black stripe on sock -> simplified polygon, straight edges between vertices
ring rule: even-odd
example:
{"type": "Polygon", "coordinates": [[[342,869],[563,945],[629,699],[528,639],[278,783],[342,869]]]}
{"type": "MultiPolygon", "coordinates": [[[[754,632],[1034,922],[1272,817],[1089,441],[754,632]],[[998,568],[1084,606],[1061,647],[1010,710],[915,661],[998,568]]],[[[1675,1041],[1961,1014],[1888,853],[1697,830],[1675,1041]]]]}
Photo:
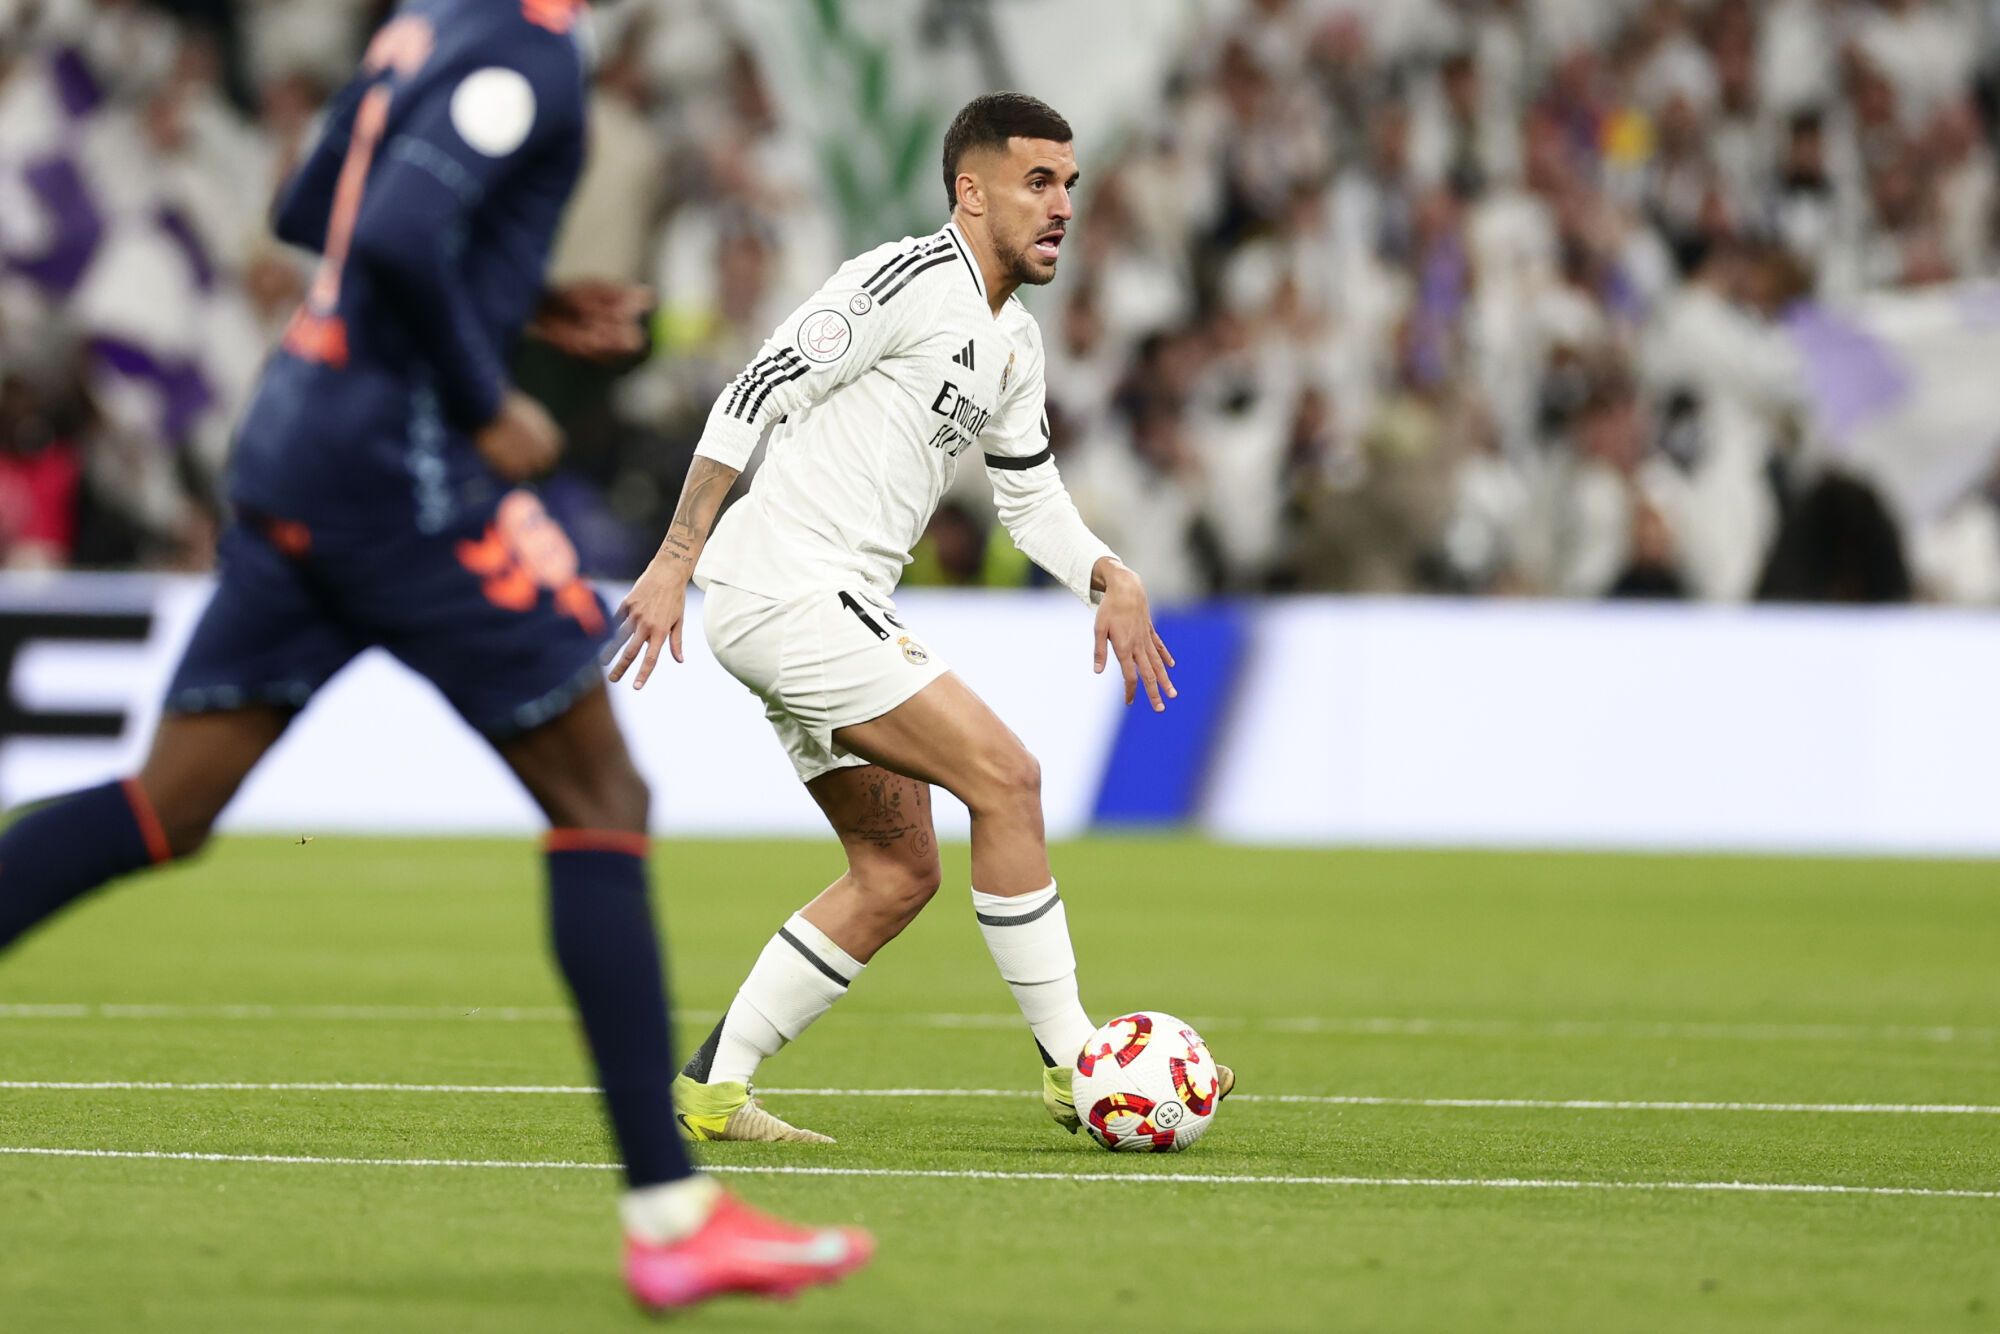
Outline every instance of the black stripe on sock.
{"type": "Polygon", "coordinates": [[[1040,1042],[1036,1039],[1035,1046],[1046,1068],[1054,1068],[1059,1064],[1040,1042]]]}
{"type": "Polygon", "coordinates": [[[844,977],[823,959],[785,928],[781,927],[778,932],[778,936],[789,944],[814,966],[818,971],[844,989],[850,985],[850,980],[844,977]]]}
{"type": "Polygon", "coordinates": [[[984,456],[987,467],[1000,470],[1027,470],[1052,460],[1052,448],[1046,448],[1032,456],[1020,457],[1012,457],[989,453],[984,456]]]}
{"type": "Polygon", "coordinates": [[[918,277],[928,270],[953,262],[955,256],[948,250],[908,271],[896,284],[878,296],[878,304],[885,305],[918,277]]]}
{"type": "Polygon", "coordinates": [[[1050,900],[1031,912],[1016,916],[997,916],[975,912],[976,920],[983,925],[996,926],[1015,926],[1034,922],[1048,913],[1061,902],[1059,893],[1052,896],[1050,900]]]}
{"type": "Polygon", "coordinates": [[[689,1059],[682,1072],[698,1083],[706,1083],[713,1066],[726,1021],[726,1017],[718,1021],[708,1037],[689,1059]]]}

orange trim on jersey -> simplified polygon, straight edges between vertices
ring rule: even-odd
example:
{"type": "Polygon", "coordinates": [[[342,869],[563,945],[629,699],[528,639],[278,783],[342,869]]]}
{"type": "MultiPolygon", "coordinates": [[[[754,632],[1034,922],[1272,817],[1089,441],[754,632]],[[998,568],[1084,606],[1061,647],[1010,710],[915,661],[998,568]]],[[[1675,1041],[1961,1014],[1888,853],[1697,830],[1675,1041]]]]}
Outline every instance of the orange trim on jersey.
{"type": "Polygon", "coordinates": [[[283,335],[283,345],[286,351],[303,361],[326,365],[336,370],[345,369],[349,358],[347,327],[345,321],[337,315],[318,315],[301,306],[294,314],[283,335]]]}
{"type": "Polygon", "coordinates": [[[279,552],[294,559],[301,558],[310,553],[312,542],[311,531],[307,525],[298,521],[275,519],[267,519],[264,524],[264,530],[268,539],[279,552]]]}
{"type": "Polygon", "coordinates": [[[121,785],[139,828],[153,864],[162,864],[172,859],[172,849],[149,797],[136,779],[127,778],[121,785]]]}
{"type": "Polygon", "coordinates": [[[527,21],[559,35],[568,33],[575,24],[577,11],[582,8],[582,0],[523,0],[522,7],[523,15],[527,21]]]}
{"type": "Polygon", "coordinates": [[[305,305],[292,321],[285,334],[285,348],[299,358],[343,369],[347,360],[347,329],[337,313],[343,275],[373,158],[386,127],[393,89],[386,84],[377,84],[364,95],[356,111],[348,151],[336,183],[321,260],[310,287],[305,305]]]}
{"type": "Polygon", "coordinates": [[[553,829],[545,836],[544,849],[548,852],[615,852],[643,858],[649,851],[650,843],[647,835],[625,831],[578,829],[553,829]]]}
{"type": "Polygon", "coordinates": [[[435,48],[435,29],[429,21],[419,16],[405,15],[388,22],[369,43],[363,62],[363,72],[372,74],[386,69],[404,77],[416,74],[429,59],[435,48]]]}

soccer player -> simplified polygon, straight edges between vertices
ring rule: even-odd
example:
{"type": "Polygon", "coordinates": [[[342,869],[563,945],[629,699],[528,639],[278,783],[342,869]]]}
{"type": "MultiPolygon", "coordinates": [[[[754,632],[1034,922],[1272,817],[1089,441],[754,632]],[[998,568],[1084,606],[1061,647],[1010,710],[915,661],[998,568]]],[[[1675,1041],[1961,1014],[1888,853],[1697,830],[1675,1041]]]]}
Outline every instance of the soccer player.
{"type": "Polygon", "coordinates": [[[559,345],[584,354],[636,351],[641,294],[601,284],[541,297],[548,250],[584,155],[586,90],[581,0],[410,0],[376,34],[356,79],[334,99],[323,135],[276,205],[277,235],[323,256],[309,296],[268,365],[238,437],[229,488],[237,516],[222,542],[219,584],[170,686],[163,719],[141,772],[26,813],[0,836],[0,949],[86,892],[120,875],[194,853],[244,778],[323,684],[365,648],[380,645],[432,683],[514,771],[552,823],[545,851],[552,944],[594,1058],[629,1186],[621,1201],[628,1286],[643,1305],[670,1309],[730,1291],[783,1295],[865,1264],[872,1244],[863,1232],[795,1229],[750,1211],[692,1168],[674,1118],[668,1015],[645,868],[648,795],[609,708],[599,663],[609,624],[566,539],[530,494],[508,488],[553,463],[562,439],[542,408],[507,384],[504,356],[530,316],[559,345]]]}
{"type": "Polygon", "coordinates": [[[722,665],[758,696],[794,767],[844,844],[847,872],[777,930],[717,1027],[674,1085],[684,1127],[700,1139],[828,1142],[764,1110],[749,1090],[757,1067],[826,1012],[935,894],[941,874],[929,802],[933,783],[955,794],[971,811],[973,906],[991,955],[1029,1024],[1042,1057],[1044,1105],[1058,1124],[1077,1130],[1071,1065],[1095,1027],[1080,1004],[1073,947],[1046,850],[1037,763],[1021,742],[895,611],[891,595],[964,452],[984,460],[1005,526],[1023,552],[1095,609],[1095,670],[1117,657],[1129,706],[1141,685],[1155,711],[1174,695],[1171,654],[1155,631],[1142,583],[1083,523],[1050,458],[1040,330],[1013,293],[1053,279],[1078,176],[1069,125],[1050,107],[1026,95],[1001,92],[972,100],[948,128],[942,160],[951,221],[936,234],[880,247],[849,262],[790,316],[714,405],[662,547],[623,604],[614,682],[637,662],[634,688],[644,685],[666,650],[679,662],[686,585],[691,576],[705,589],[705,635],[722,665]],[[766,459],[745,499],[716,525],[719,508],[764,431],[775,424],[766,459]]]}

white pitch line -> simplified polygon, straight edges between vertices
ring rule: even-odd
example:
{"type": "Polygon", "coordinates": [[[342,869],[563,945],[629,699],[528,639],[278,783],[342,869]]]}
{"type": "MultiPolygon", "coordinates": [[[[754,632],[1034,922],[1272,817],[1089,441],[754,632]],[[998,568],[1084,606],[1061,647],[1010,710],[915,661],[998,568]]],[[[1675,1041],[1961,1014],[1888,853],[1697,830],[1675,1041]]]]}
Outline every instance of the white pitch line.
{"type": "MultiPolygon", "coordinates": [[[[1436,1109],[1809,1114],[2000,1116],[2000,1105],[1925,1103],[1836,1103],[1743,1101],[1504,1098],[1431,1098],[1370,1095],[1244,1094],[1231,1096],[1231,1103],[1436,1109]]],[[[595,1095],[599,1088],[579,1085],[518,1085],[323,1081],[271,1082],[237,1081],[136,1081],[0,1080],[0,1091],[357,1093],[560,1096],[595,1095]]],[[[986,1088],[805,1088],[773,1087],[758,1089],[761,1095],[795,1097],[978,1099],[1023,1099],[1040,1096],[1032,1091],[986,1088]]]]}
{"type": "MultiPolygon", "coordinates": [[[[892,1179],[1342,1187],[1787,1194],[2000,1200],[2000,1190],[1812,1183],[1721,1181],[1607,1181],[1513,1178],[1452,1178],[1214,1174],[1136,1170],[1129,1172],[1032,1172],[736,1165],[708,1165],[704,1170],[722,1174],[892,1179]]],[[[0,1155],[59,1158],[177,1161],[233,1164],[522,1170],[615,1171],[620,1165],[603,1162],[379,1158],[0,1146],[0,1155]]]]}
{"type": "Polygon", "coordinates": [[[1405,1017],[1357,1018],[1282,1017],[1260,1020],[1257,1026],[1265,1031],[1306,1035],[1452,1037],[1530,1037],[1576,1039],[1660,1039],[1766,1041],[1989,1043],[2000,1041],[2000,1028],[1951,1025],[1862,1025],[1819,1023],[1755,1023],[1575,1020],[1526,1020],[1405,1017]]]}
{"type": "MultiPolygon", "coordinates": [[[[1427,1017],[1211,1016],[1183,1016],[1202,1031],[1347,1036],[1594,1039],[1963,1043],[2000,1044],[2000,1027],[1953,1025],[1635,1021],[1559,1019],[1533,1020],[1427,1017]]],[[[249,1003],[235,1004],[15,1002],[0,1004],[0,1020],[197,1020],[335,1022],[408,1022],[472,1020],[511,1023],[569,1023],[573,1012],[561,1006],[290,1005],[249,1003]]],[[[921,1028],[1014,1030],[1022,1025],[1017,1013],[907,1013],[851,1012],[843,1015],[843,1022],[921,1028]]],[[[676,1016],[695,1022],[712,1022],[721,1012],[677,1007],[676,1016]]]]}
{"type": "Polygon", "coordinates": [[[1833,1103],[1571,1099],[1475,1098],[1427,1098],[1356,1095],[1233,1095],[1231,1100],[1275,1103],[1441,1109],[1486,1109],[1759,1113],[2000,1116],[2000,1105],[1955,1104],[1833,1103]]]}
{"type": "Polygon", "coordinates": [[[161,1092],[328,1092],[351,1093],[536,1095],[593,1095],[601,1091],[596,1086],[541,1085],[499,1085],[326,1081],[268,1082],[236,1081],[66,1081],[0,1080],[0,1091],[161,1092]]]}
{"type": "Polygon", "coordinates": [[[0,1005],[0,1019],[27,1020],[56,1019],[197,1020],[417,1021],[475,1019],[497,1022],[557,1022],[571,1018],[572,1012],[564,1007],[491,1007],[469,1006],[210,1004],[138,1003],[21,1003],[0,1005]]]}

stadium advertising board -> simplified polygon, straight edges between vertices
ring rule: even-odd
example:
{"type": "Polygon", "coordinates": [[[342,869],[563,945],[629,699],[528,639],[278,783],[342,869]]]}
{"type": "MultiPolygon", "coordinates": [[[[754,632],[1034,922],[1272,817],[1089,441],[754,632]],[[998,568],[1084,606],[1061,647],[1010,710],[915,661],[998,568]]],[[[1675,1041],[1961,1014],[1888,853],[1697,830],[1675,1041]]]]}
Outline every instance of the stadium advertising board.
{"type": "MultiPolygon", "coordinates": [[[[1181,699],[1164,715],[1120,709],[1114,682],[1090,673],[1089,619],[1066,594],[974,595],[913,591],[898,599],[910,624],[990,701],[1042,761],[1051,833],[1137,823],[1191,823],[1222,837],[1272,843],[1746,849],[1937,854],[2000,854],[2000,828],[1988,811],[1987,757],[1999,750],[2000,619],[1935,610],[1846,612],[1301,599],[1170,614],[1161,623],[1180,660],[1181,699]]],[[[166,678],[208,592],[202,579],[62,575],[0,582],[1,799],[8,807],[127,771],[140,757],[166,678]]],[[[531,832],[537,821],[527,798],[425,684],[376,653],[335,679],[245,788],[224,827],[271,832],[531,832]]],[[[818,836],[822,817],[794,780],[756,702],[715,665],[692,626],[686,666],[663,668],[664,691],[616,692],[664,833],[818,836]]],[[[963,809],[940,797],[939,828],[948,837],[965,834],[963,809]]]]}
{"type": "MultiPolygon", "coordinates": [[[[130,771],[140,760],[172,668],[208,597],[204,579],[68,575],[0,580],[0,662],[7,667],[4,741],[0,739],[0,802],[10,807],[130,771]]],[[[526,793],[427,685],[381,652],[370,652],[336,677],[251,778],[223,820],[223,829],[281,832],[522,832],[540,828],[526,793]]],[[[1118,710],[1110,689],[1090,675],[1089,618],[1067,594],[989,599],[911,596],[902,600],[908,622],[987,697],[1044,762],[1046,811],[1052,833],[1077,833],[1088,821],[1118,710]]],[[[798,783],[764,719],[762,706],[710,659],[693,597],[684,667],[668,663],[643,696],[622,688],[613,691],[640,766],[653,783],[657,827],[671,834],[818,834],[823,818],[798,783]]],[[[943,796],[937,803],[938,828],[947,838],[966,834],[964,809],[943,796]]]]}

